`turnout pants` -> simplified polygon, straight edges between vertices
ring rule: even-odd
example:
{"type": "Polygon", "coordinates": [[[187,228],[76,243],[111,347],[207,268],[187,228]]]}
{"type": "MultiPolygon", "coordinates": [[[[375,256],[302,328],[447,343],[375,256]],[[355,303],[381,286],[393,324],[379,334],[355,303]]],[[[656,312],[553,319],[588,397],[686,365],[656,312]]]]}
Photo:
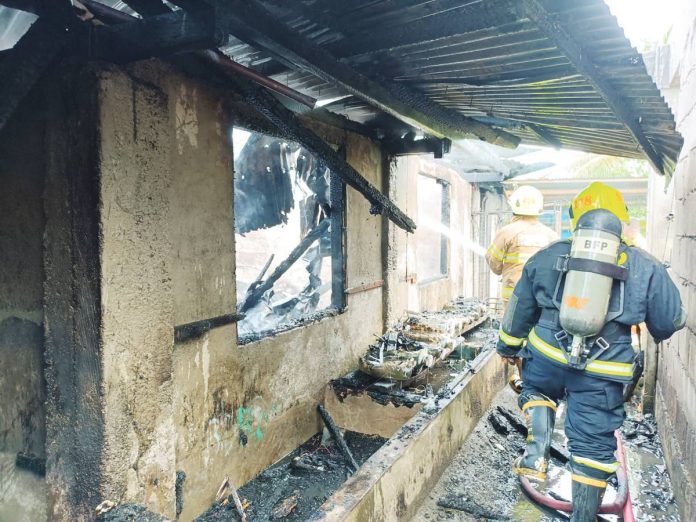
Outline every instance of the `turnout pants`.
{"type": "Polygon", "coordinates": [[[603,481],[617,470],[618,464],[615,457],[616,443],[614,433],[622,424],[625,416],[623,404],[623,383],[601,379],[567,367],[558,366],[541,355],[528,353],[522,370],[523,388],[519,401],[521,407],[533,396],[543,395],[555,401],[565,399],[567,403],[565,430],[572,458],[571,464],[574,474],[603,481]]]}

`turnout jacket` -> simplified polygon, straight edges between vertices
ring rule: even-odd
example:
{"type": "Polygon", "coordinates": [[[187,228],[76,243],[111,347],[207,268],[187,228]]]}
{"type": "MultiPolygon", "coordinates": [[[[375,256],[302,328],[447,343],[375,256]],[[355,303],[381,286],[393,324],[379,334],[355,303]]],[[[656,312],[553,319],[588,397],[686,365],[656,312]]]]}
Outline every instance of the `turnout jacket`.
{"type": "Polygon", "coordinates": [[[501,296],[505,301],[509,299],[516,284],[521,277],[524,264],[538,251],[552,242],[558,240],[556,232],[541,223],[537,217],[523,216],[514,216],[511,222],[499,230],[486,253],[486,260],[491,270],[494,274],[502,276],[502,283],[501,296]]]}
{"type": "MultiPolygon", "coordinates": [[[[624,285],[623,312],[605,325],[597,337],[588,339],[591,349],[588,361],[599,349],[593,341],[602,336],[609,344],[609,348],[583,370],[588,374],[613,381],[628,382],[632,379],[634,352],[631,342],[631,326],[645,322],[650,334],[659,342],[668,338],[685,325],[686,317],[678,290],[662,264],[644,250],[621,243],[618,263],[628,269],[628,277],[624,285]]],[[[570,254],[571,241],[558,241],[541,250],[528,261],[515,288],[501,325],[497,350],[503,357],[545,357],[558,366],[567,366],[566,346],[570,344],[570,336],[564,340],[557,305],[562,295],[565,276],[556,269],[557,258],[570,254]],[[560,275],[562,279],[556,293],[560,275]]],[[[621,284],[614,280],[609,305],[609,314],[621,311],[621,284]]]]}

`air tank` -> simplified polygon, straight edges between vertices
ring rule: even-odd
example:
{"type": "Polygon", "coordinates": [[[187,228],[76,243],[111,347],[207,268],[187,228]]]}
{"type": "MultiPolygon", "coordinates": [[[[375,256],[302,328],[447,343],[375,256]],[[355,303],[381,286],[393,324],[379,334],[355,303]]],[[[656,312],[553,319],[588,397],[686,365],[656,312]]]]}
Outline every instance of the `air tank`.
{"type": "MultiPolygon", "coordinates": [[[[584,339],[598,334],[605,325],[613,282],[612,277],[591,271],[591,264],[582,270],[573,269],[572,260],[566,275],[560,310],[560,323],[563,330],[573,337],[569,362],[576,362],[585,350],[584,339]]],[[[596,209],[586,213],[579,218],[574,234],[570,254],[570,259],[605,262],[616,266],[621,239],[622,225],[618,218],[610,212],[602,209],[596,209]]]]}

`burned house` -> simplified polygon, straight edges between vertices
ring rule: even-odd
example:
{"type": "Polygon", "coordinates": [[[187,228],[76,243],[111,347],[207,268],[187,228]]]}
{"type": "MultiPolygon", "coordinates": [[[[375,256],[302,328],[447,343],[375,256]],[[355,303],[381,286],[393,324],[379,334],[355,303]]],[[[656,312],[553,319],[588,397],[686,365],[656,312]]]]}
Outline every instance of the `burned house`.
{"type": "MultiPolygon", "coordinates": [[[[502,179],[485,181],[441,161],[456,140],[477,140],[508,148],[528,144],[647,159],[659,175],[673,176],[683,143],[671,111],[602,0],[338,2],[331,0],[274,1],[170,0],[0,0],[0,275],[0,452],[14,463],[16,454],[31,456],[42,476],[26,494],[37,513],[53,520],[90,520],[102,501],[138,504],[167,517],[191,520],[209,508],[224,477],[241,486],[321,430],[317,408],[330,381],[356,369],[367,348],[406,313],[441,309],[459,296],[488,298],[489,279],[480,256],[497,224],[502,179]]],[[[482,380],[470,386],[478,406],[459,404],[450,418],[475,418],[504,384],[505,369],[490,352],[477,367],[482,380]]],[[[422,493],[421,485],[405,496],[397,485],[351,500],[365,515],[371,508],[411,515],[422,493]]],[[[419,473],[418,485],[439,474],[470,428],[470,420],[459,424],[441,419],[439,438],[452,437],[419,473]]],[[[405,464],[396,476],[411,477],[405,464]]]]}

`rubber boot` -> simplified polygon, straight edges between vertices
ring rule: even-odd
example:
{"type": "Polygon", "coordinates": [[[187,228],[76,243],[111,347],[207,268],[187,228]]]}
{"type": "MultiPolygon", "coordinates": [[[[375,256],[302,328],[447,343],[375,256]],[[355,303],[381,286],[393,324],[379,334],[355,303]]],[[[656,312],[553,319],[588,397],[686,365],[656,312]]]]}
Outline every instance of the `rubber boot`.
{"type": "MultiPolygon", "coordinates": [[[[597,514],[603,498],[606,486],[601,487],[578,481],[578,476],[574,475],[572,483],[572,498],[573,510],[571,522],[595,522],[597,514]]],[[[597,480],[595,479],[589,479],[588,482],[597,480]]],[[[581,480],[586,477],[580,477],[581,480]]]]}
{"type": "Polygon", "coordinates": [[[512,390],[517,394],[521,394],[522,390],[523,382],[517,375],[512,375],[509,379],[508,383],[512,390]]]}
{"type": "Polygon", "coordinates": [[[570,468],[572,475],[572,491],[573,513],[571,521],[578,522],[594,522],[606,490],[607,481],[615,472],[619,465],[617,461],[609,461],[605,462],[574,455],[571,458],[570,468]]]}
{"type": "Polygon", "coordinates": [[[545,480],[548,465],[551,441],[555,420],[555,416],[557,407],[555,402],[540,394],[524,394],[519,397],[527,422],[528,431],[527,440],[527,446],[524,454],[513,462],[513,471],[517,474],[541,481],[545,480]]]}

